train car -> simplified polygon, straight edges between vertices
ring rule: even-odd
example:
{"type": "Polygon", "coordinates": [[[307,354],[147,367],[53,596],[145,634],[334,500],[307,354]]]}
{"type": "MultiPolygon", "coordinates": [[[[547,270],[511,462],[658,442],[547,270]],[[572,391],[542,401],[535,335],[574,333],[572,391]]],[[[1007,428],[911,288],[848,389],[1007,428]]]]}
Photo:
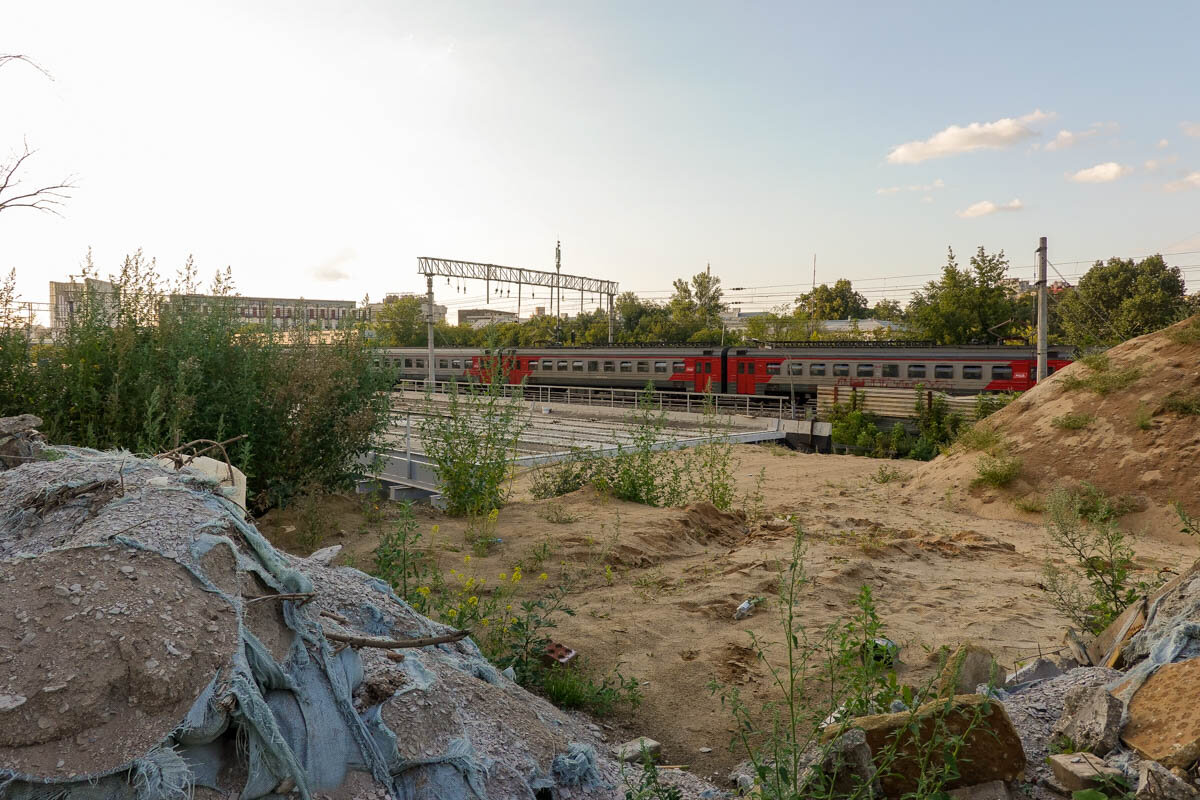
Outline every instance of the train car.
{"type": "MultiPolygon", "coordinates": [[[[655,389],[728,394],[795,397],[798,401],[816,396],[819,386],[910,388],[920,385],[953,394],[1028,390],[1035,381],[1036,355],[1031,346],[973,346],[943,347],[905,343],[847,342],[809,342],[767,349],[674,346],[654,347],[517,348],[490,355],[478,349],[437,350],[435,370],[437,380],[489,380],[497,368],[509,384],[640,389],[650,382],[655,389]]],[[[425,380],[427,352],[417,347],[380,350],[381,362],[396,369],[399,378],[425,380]]],[[[1048,368],[1051,373],[1072,362],[1066,351],[1057,347],[1049,353],[1048,368]]]]}

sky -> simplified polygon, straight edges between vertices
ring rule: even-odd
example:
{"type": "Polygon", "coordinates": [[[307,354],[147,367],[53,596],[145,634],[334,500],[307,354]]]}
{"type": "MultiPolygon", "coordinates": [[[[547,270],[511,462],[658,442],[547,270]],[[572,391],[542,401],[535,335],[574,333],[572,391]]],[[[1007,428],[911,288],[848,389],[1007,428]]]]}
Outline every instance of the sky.
{"type": "MultiPolygon", "coordinates": [[[[1050,261],[1069,279],[1099,258],[1164,253],[1200,289],[1200,3],[1005,3],[599,2],[212,0],[204,1],[0,3],[0,53],[25,53],[51,76],[16,62],[0,68],[0,164],[27,143],[37,151],[21,175],[29,187],[71,178],[76,186],[59,217],[15,208],[0,213],[0,271],[15,268],[24,300],[46,301],[48,282],[77,274],[89,248],[101,274],[117,271],[124,256],[140,248],[169,276],[191,255],[204,276],[229,266],[241,294],[330,299],[381,299],[386,292],[424,290],[418,255],[553,270],[555,241],[562,240],[564,272],[610,279],[648,299],[666,299],[673,279],[710,267],[745,310],[785,303],[816,281],[850,278],[869,300],[905,296],[939,271],[951,246],[963,262],[978,246],[1007,251],[1014,276],[1030,278],[1038,236],[1048,236],[1050,261]]],[[[437,280],[437,301],[453,308],[483,306],[484,287],[437,280]]],[[[513,308],[514,292],[492,307],[513,308]]]]}

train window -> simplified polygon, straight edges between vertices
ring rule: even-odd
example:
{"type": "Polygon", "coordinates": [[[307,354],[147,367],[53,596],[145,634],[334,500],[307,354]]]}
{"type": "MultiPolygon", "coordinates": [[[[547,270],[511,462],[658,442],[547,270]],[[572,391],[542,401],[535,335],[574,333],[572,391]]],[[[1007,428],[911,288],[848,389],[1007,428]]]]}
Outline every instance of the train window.
{"type": "Polygon", "coordinates": [[[597,372],[598,368],[599,362],[595,360],[590,360],[588,363],[588,372],[597,372]]]}
{"type": "Polygon", "coordinates": [[[856,377],[874,377],[874,364],[868,364],[860,363],[856,365],[856,377]]]}
{"type": "Polygon", "coordinates": [[[712,374],[712,362],[706,362],[704,365],[704,369],[705,373],[712,374]]]}
{"type": "Polygon", "coordinates": [[[895,363],[881,364],[881,375],[885,378],[899,378],[899,365],[895,363]]]}
{"type": "Polygon", "coordinates": [[[982,367],[978,365],[964,365],[962,368],[962,378],[965,380],[977,380],[982,379],[982,367]]]}
{"type": "Polygon", "coordinates": [[[1047,377],[1055,373],[1056,369],[1053,365],[1047,364],[1047,377]]]}
{"type": "Polygon", "coordinates": [[[745,368],[746,366],[744,362],[739,361],[737,367],[737,374],[745,374],[745,368]]]}
{"type": "Polygon", "coordinates": [[[572,371],[579,372],[584,371],[584,363],[582,360],[572,361],[572,371]]]}
{"type": "Polygon", "coordinates": [[[619,371],[623,373],[628,373],[633,371],[633,363],[630,361],[621,361],[619,364],[619,371]]]}
{"type": "Polygon", "coordinates": [[[636,364],[636,371],[639,373],[648,373],[650,369],[650,361],[639,360],[636,364]]]}
{"type": "Polygon", "coordinates": [[[567,371],[568,367],[568,362],[565,360],[561,360],[557,362],[557,369],[560,371],[567,371]]]}
{"type": "Polygon", "coordinates": [[[672,363],[672,373],[680,373],[685,371],[685,363],[681,361],[677,361],[672,363]]]}
{"type": "Polygon", "coordinates": [[[553,370],[553,361],[548,359],[542,360],[541,365],[542,370],[553,370]]]}
{"type": "Polygon", "coordinates": [[[992,380],[1012,380],[1012,368],[1008,365],[999,366],[998,364],[991,367],[991,376],[992,380]]]}
{"type": "Polygon", "coordinates": [[[449,363],[447,359],[438,359],[438,369],[449,369],[449,363]]]}
{"type": "Polygon", "coordinates": [[[803,373],[803,366],[802,362],[789,362],[788,374],[795,376],[802,375],[803,373]]]}
{"type": "Polygon", "coordinates": [[[607,373],[611,373],[615,371],[614,368],[614,361],[603,361],[603,371],[607,373]]]}
{"type": "Polygon", "coordinates": [[[407,368],[412,368],[413,366],[413,362],[411,358],[405,358],[404,361],[404,366],[407,368]]]}
{"type": "Polygon", "coordinates": [[[954,369],[953,365],[935,365],[934,372],[935,379],[954,379],[954,369]]]}
{"type": "Polygon", "coordinates": [[[462,361],[458,359],[453,359],[451,365],[453,369],[462,369],[462,361]]]}
{"type": "Polygon", "coordinates": [[[922,364],[910,364],[907,368],[907,378],[926,378],[926,366],[922,364]]]}
{"type": "Polygon", "coordinates": [[[840,364],[836,363],[833,366],[833,376],[849,376],[850,372],[849,364],[843,363],[840,364]]]}
{"type": "Polygon", "coordinates": [[[781,364],[778,362],[766,363],[766,373],[769,375],[780,375],[781,364]]]}
{"type": "Polygon", "coordinates": [[[822,376],[826,375],[826,365],[823,363],[812,363],[809,367],[809,372],[810,376],[822,376]]]}
{"type": "Polygon", "coordinates": [[[654,372],[664,374],[667,372],[667,362],[663,361],[658,361],[654,363],[654,372]]]}

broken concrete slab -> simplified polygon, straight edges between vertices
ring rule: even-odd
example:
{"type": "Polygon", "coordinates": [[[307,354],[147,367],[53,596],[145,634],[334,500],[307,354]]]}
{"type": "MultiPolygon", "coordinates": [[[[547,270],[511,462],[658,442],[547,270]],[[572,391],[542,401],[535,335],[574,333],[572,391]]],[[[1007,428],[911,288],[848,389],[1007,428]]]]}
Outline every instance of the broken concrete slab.
{"type": "MultiPolygon", "coordinates": [[[[923,765],[918,758],[919,745],[938,730],[950,735],[964,735],[965,740],[958,754],[960,775],[944,788],[950,789],[984,783],[994,780],[1011,781],[1022,774],[1025,766],[1025,756],[1020,739],[1002,704],[973,693],[937,700],[925,704],[912,711],[855,718],[852,725],[863,730],[877,767],[890,749],[896,755],[881,772],[880,781],[885,796],[900,796],[916,790],[923,765]]],[[[941,754],[933,754],[934,768],[940,762],[941,754]]]]}
{"type": "Polygon", "coordinates": [[[1068,792],[1072,792],[1097,787],[1107,778],[1114,778],[1122,776],[1121,770],[1106,765],[1102,759],[1088,753],[1050,755],[1049,761],[1056,783],[1068,792]]]}
{"type": "Polygon", "coordinates": [[[1063,714],[1052,730],[1052,735],[1064,737],[1072,742],[1075,750],[1089,752],[1102,758],[1117,747],[1125,711],[1124,704],[1103,687],[1095,686],[1078,686],[1071,689],[1064,698],[1063,714]]]}
{"type": "Polygon", "coordinates": [[[1051,660],[1039,657],[1033,661],[1008,674],[1003,687],[1010,690],[1020,685],[1027,684],[1037,681],[1050,679],[1063,674],[1063,670],[1051,660]]]}
{"type": "Polygon", "coordinates": [[[1200,800],[1200,791],[1155,761],[1144,761],[1140,764],[1138,784],[1134,800],[1200,800]]]}
{"type": "MultiPolygon", "coordinates": [[[[1128,708],[1128,720],[1121,734],[1121,739],[1146,759],[1157,761],[1167,767],[1187,768],[1200,757],[1200,715],[1195,712],[1200,706],[1200,658],[1161,666],[1133,695],[1128,708]]],[[[1118,685],[1113,694],[1118,694],[1122,688],[1118,685]]]]}
{"type": "Polygon", "coordinates": [[[871,750],[863,730],[855,728],[848,731],[826,746],[819,762],[809,767],[804,784],[812,789],[816,796],[878,796],[881,791],[871,750]],[[871,787],[864,792],[863,787],[871,787]]]}
{"type": "Polygon", "coordinates": [[[952,800],[1011,800],[1011,794],[1006,783],[999,780],[995,780],[982,784],[978,784],[967,787],[963,787],[950,791],[949,795],[952,800]]]}
{"type": "Polygon", "coordinates": [[[620,761],[632,763],[640,763],[647,756],[652,760],[657,760],[661,753],[661,744],[655,740],[645,737],[638,738],[621,744],[613,748],[614,756],[620,761]]]}
{"type": "Polygon", "coordinates": [[[6,417],[0,417],[0,436],[7,436],[19,433],[35,430],[41,426],[43,422],[41,418],[31,414],[21,414],[21,415],[6,417]]]}
{"type": "Polygon", "coordinates": [[[955,650],[948,658],[942,669],[938,680],[939,696],[946,697],[959,694],[973,694],[980,684],[999,683],[1003,674],[991,652],[985,648],[971,644],[964,644],[955,650]]]}

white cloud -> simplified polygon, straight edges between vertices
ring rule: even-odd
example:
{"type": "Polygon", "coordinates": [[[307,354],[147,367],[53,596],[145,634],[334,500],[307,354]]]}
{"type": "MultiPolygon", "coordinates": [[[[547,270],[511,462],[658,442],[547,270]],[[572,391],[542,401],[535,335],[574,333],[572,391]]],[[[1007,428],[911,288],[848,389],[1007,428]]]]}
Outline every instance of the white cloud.
{"type": "Polygon", "coordinates": [[[312,277],[319,281],[330,282],[338,282],[352,279],[352,275],[342,267],[355,260],[357,256],[354,250],[349,248],[344,248],[336,254],[313,267],[311,271],[312,277]]]}
{"type": "Polygon", "coordinates": [[[1186,135],[1193,137],[1200,137],[1200,122],[1185,122],[1180,123],[1180,127],[1186,135]]]}
{"type": "Polygon", "coordinates": [[[997,204],[991,201],[983,201],[976,203],[961,211],[957,212],[957,215],[962,218],[973,218],[985,216],[998,212],[1009,211],[1018,211],[1023,208],[1023,204],[1019,199],[1015,199],[1005,204],[997,204]]]}
{"type": "Polygon", "coordinates": [[[1060,130],[1053,140],[1044,145],[1046,150],[1051,151],[1068,148],[1073,146],[1081,140],[1095,135],[1099,131],[1095,128],[1088,130],[1076,133],[1066,130],[1060,130]]]}
{"type": "Polygon", "coordinates": [[[1105,162],[1067,175],[1068,180],[1081,183],[1105,183],[1114,181],[1133,171],[1132,167],[1119,164],[1115,162],[1105,162]]]}
{"type": "Polygon", "coordinates": [[[1159,159],[1151,159],[1144,162],[1145,169],[1148,171],[1155,171],[1161,167],[1175,163],[1178,159],[1178,155],[1172,155],[1159,159]]]}
{"type": "Polygon", "coordinates": [[[1005,118],[992,122],[983,123],[973,122],[966,126],[952,125],[925,140],[912,141],[894,147],[887,157],[888,163],[899,164],[917,163],[930,159],[949,156],[982,149],[999,149],[1008,147],[1024,139],[1038,135],[1028,124],[1051,118],[1053,114],[1036,110],[1031,113],[1015,119],[1005,118]]]}
{"type": "Polygon", "coordinates": [[[889,195],[894,194],[900,191],[902,187],[896,186],[891,187],[879,188],[875,191],[877,195],[889,195]]]}
{"type": "Polygon", "coordinates": [[[1191,189],[1200,189],[1200,171],[1195,171],[1180,180],[1165,184],[1164,187],[1167,191],[1179,191],[1191,189]]]}
{"type": "Polygon", "coordinates": [[[1161,138],[1157,144],[1157,149],[1166,149],[1169,145],[1169,140],[1165,138],[1161,138]]]}

